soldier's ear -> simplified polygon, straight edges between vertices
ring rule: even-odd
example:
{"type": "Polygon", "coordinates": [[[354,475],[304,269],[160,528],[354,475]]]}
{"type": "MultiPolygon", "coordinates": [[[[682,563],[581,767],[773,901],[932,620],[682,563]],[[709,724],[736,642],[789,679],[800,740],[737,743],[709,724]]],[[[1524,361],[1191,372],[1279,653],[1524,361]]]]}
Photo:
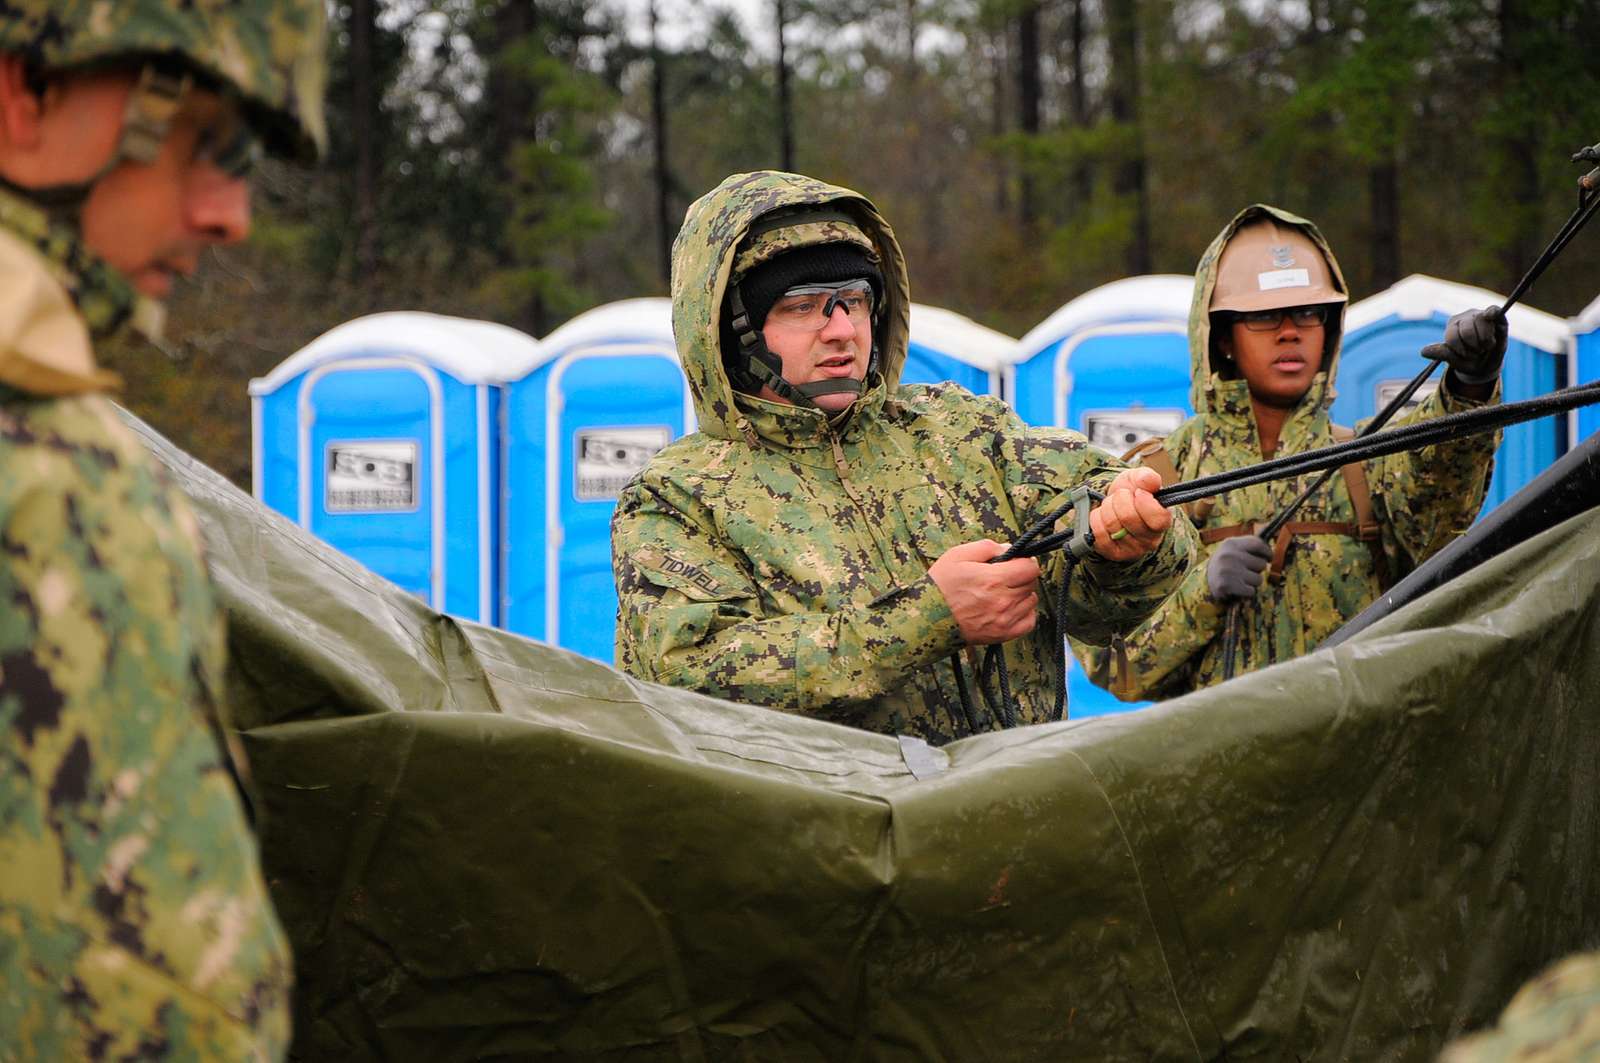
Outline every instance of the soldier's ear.
{"type": "Polygon", "coordinates": [[[18,53],[0,53],[0,149],[9,148],[31,150],[39,147],[43,101],[38,86],[30,75],[27,62],[18,53]]]}

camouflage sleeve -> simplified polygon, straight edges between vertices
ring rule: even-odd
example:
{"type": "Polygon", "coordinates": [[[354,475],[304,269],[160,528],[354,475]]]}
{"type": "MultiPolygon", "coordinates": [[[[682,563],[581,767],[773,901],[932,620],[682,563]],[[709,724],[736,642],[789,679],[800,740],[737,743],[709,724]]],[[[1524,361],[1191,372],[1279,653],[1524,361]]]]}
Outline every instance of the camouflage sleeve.
{"type": "MultiPolygon", "coordinates": [[[[1368,461],[1366,468],[1378,519],[1384,530],[1384,545],[1402,575],[1463,534],[1476,518],[1484,503],[1501,434],[1497,431],[1368,461]]],[[[1395,423],[1408,424],[1500,401],[1499,385],[1488,400],[1465,399],[1452,392],[1448,374],[1431,396],[1395,423]]]]}
{"type": "Polygon", "coordinates": [[[619,668],[639,678],[787,711],[818,712],[848,724],[850,705],[866,702],[903,684],[905,674],[946,657],[961,645],[958,626],[937,586],[926,575],[859,608],[765,616],[759,590],[735,554],[717,541],[714,531],[675,507],[651,489],[637,482],[624,493],[612,522],[612,548],[619,602],[616,643],[619,668]]]}
{"type": "MultiPolygon", "coordinates": [[[[162,564],[177,535],[150,510],[134,510],[129,498],[150,498],[148,479],[123,478],[108,450],[92,457],[109,489],[78,488],[58,474],[19,487],[17,474],[27,462],[11,461],[0,515],[0,776],[0,1018],[9,1045],[37,1059],[186,1058],[261,1060],[281,1058],[288,1041],[288,957],[259,872],[251,834],[202,712],[189,695],[196,668],[192,647],[221,643],[192,628],[186,590],[205,578],[196,558],[184,569],[162,564]]],[[[206,619],[221,624],[207,593],[206,619]]]]}
{"type": "Polygon", "coordinates": [[[1143,624],[1112,647],[1092,646],[1074,639],[1072,648],[1090,680],[1123,700],[1132,701],[1172,697],[1192,689],[1192,675],[1204,653],[1221,632],[1225,611],[1209,594],[1203,562],[1192,567],[1176,592],[1162,603],[1143,624]]]}
{"type": "MultiPolygon", "coordinates": [[[[1075,638],[1100,646],[1137,628],[1181,585],[1194,560],[1199,540],[1184,513],[1174,510],[1174,524],[1158,550],[1131,562],[1115,562],[1094,555],[1074,567],[1067,605],[1067,626],[1075,638]]],[[[1025,528],[1064,502],[1071,490],[1084,483],[1102,491],[1126,465],[1090,446],[1081,435],[1064,429],[1022,428],[1011,441],[1012,460],[1008,462],[1007,485],[1020,523],[1025,528]]],[[[1045,562],[1045,584],[1054,588],[1063,577],[1066,559],[1059,553],[1045,562]]],[[[1070,525],[1069,518],[1063,518],[1061,527],[1070,525]]]]}

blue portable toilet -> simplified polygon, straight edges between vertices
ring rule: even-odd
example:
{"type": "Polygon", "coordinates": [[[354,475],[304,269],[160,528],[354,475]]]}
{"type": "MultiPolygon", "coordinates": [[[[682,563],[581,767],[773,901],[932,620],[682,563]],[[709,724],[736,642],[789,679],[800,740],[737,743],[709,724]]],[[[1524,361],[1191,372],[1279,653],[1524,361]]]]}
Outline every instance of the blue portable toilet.
{"type": "Polygon", "coordinates": [[[591,309],[558,328],[540,344],[539,355],[519,368],[505,389],[502,472],[501,623],[504,628],[608,662],[613,661],[616,599],[610,553],[610,521],[620,489],[667,443],[694,429],[693,407],[672,334],[670,302],[662,297],[626,300],[591,309]]]}
{"type": "Polygon", "coordinates": [[[1194,278],[1181,275],[1150,275],[1118,280],[1077,296],[1021,338],[1006,372],[1006,392],[1020,416],[1029,424],[1075,428],[1105,450],[1119,455],[1139,441],[1170,432],[1192,413],[1189,398],[1190,371],[1187,332],[1194,278]]]}
{"type": "MultiPolygon", "coordinates": [[[[1073,428],[1107,452],[1119,455],[1141,440],[1169,433],[1192,413],[1189,398],[1190,371],[1187,332],[1194,278],[1182,275],[1149,275],[1118,280],[1089,291],[1068,302],[1020,339],[1005,373],[1007,395],[1023,420],[1034,425],[1073,428]]],[[[1068,660],[1069,715],[1076,718],[1128,711],[1149,703],[1121,703],[1112,694],[1091,684],[1070,654],[1068,660]]]]}
{"type": "MultiPolygon", "coordinates": [[[[1347,310],[1337,395],[1331,411],[1336,422],[1351,426],[1376,414],[1425,364],[1418,354],[1424,346],[1442,340],[1448,318],[1457,312],[1503,303],[1504,297],[1486,289],[1413,274],[1382,292],[1351,304],[1347,310]]],[[[1502,398],[1507,402],[1532,398],[1566,385],[1571,330],[1565,320],[1520,304],[1508,313],[1509,344],[1502,372],[1502,398]]],[[[1548,418],[1506,428],[1498,451],[1485,509],[1498,505],[1554,461],[1567,447],[1569,427],[1566,419],[1548,418]]],[[[1444,374],[1441,367],[1412,401],[1420,401],[1444,374]]]]}
{"type": "Polygon", "coordinates": [[[900,377],[901,383],[934,383],[949,381],[959,384],[974,394],[1002,396],[1003,370],[1016,342],[1013,338],[945,309],[914,303],[910,307],[909,341],[907,360],[900,377]]]}
{"type": "MultiPolygon", "coordinates": [[[[1591,383],[1600,379],[1600,297],[1598,297],[1570,322],[1569,359],[1569,380],[1571,385],[1591,383]]],[[[1569,427],[1569,446],[1574,446],[1600,428],[1600,407],[1588,406],[1571,412],[1569,427]]]]}
{"type": "Polygon", "coordinates": [[[501,371],[528,359],[538,346],[530,336],[505,326],[418,312],[390,312],[366,316],[335,327],[249,385],[252,408],[253,490],[259,500],[441,611],[485,623],[494,623],[494,538],[497,521],[495,413],[501,371]]]}

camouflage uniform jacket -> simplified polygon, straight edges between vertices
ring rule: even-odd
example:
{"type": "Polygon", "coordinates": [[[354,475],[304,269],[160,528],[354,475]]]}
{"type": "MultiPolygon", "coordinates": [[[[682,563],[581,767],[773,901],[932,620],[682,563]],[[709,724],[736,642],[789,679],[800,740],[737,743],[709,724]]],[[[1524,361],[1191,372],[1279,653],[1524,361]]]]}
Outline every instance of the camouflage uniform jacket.
{"type": "MultiPolygon", "coordinates": [[[[1305,654],[1381,594],[1380,573],[1370,545],[1352,536],[1322,533],[1291,537],[1280,575],[1269,574],[1255,598],[1241,606],[1235,675],[1305,654]]],[[[1498,432],[1364,462],[1385,568],[1391,584],[1468,529],[1485,500],[1498,432]]],[[[1239,226],[1266,211],[1304,228],[1326,256],[1339,287],[1348,291],[1328,244],[1307,220],[1259,205],[1240,212],[1211,245],[1199,263],[1189,327],[1194,415],[1165,439],[1165,447],[1182,480],[1238,468],[1264,460],[1246,381],[1221,377],[1211,366],[1209,308],[1221,249],[1239,226]]],[[[1131,676],[1121,675],[1117,651],[1075,644],[1074,649],[1091,679],[1127,700],[1171,697],[1222,681],[1225,606],[1210,598],[1204,564],[1196,565],[1177,592],[1122,647],[1131,676]]],[[[1275,457],[1337,443],[1329,415],[1342,331],[1342,307],[1338,322],[1330,320],[1325,368],[1283,425],[1275,457]]],[[[1196,524],[1202,530],[1270,520],[1316,478],[1314,474],[1228,492],[1196,524]]],[[[1343,477],[1336,475],[1296,514],[1295,522],[1353,523],[1357,516],[1343,477]]],[[[1483,404],[1452,394],[1447,377],[1430,397],[1393,424],[1406,424],[1483,404]]],[[[1201,547],[1207,557],[1216,544],[1201,547]]]]}
{"type": "Polygon", "coordinates": [[[0,1055],[42,1059],[134,1058],[276,1059],[287,1049],[289,969],[285,940],[268,902],[251,833],[219,746],[218,703],[225,649],[221,615],[202,562],[197,523],[102,393],[109,377],[94,366],[89,327],[124,319],[135,303],[130,288],[30,206],[0,192],[0,565],[0,914],[0,1055]]]}
{"type": "MultiPolygon", "coordinates": [[[[907,733],[940,742],[964,733],[951,657],[964,644],[943,595],[927,574],[931,563],[954,545],[986,538],[1007,542],[1081,482],[1104,486],[1120,467],[1072,432],[1026,428],[1005,405],[950,385],[896,387],[907,353],[909,293],[903,257],[889,227],[865,198],[810,179],[771,173],[733,176],[692,207],[674,247],[674,329],[699,416],[699,431],[667,447],[623,493],[611,527],[619,594],[618,661],[633,676],[887,733],[907,733]],[[853,407],[829,419],[819,411],[734,394],[719,357],[718,316],[737,245],[753,220],[776,207],[826,203],[857,218],[877,249],[885,280],[885,310],[878,338],[880,368],[853,407]]],[[[1127,565],[1094,558],[1077,568],[1068,609],[1068,626],[1086,639],[1104,641],[1137,625],[1180,581],[1194,553],[1193,532],[1180,520],[1160,550],[1127,565]]],[[[1052,619],[1045,615],[1033,634],[1004,648],[1026,723],[1044,720],[1053,706],[1052,619]]],[[[1046,568],[1051,593],[1062,571],[1059,554],[1046,568]]]]}

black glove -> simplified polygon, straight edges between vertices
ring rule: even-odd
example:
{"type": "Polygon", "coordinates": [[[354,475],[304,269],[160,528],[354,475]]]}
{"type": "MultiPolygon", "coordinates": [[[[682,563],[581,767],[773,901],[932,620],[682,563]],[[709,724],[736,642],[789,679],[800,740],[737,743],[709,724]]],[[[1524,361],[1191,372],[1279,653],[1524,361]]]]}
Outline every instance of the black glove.
{"type": "Polygon", "coordinates": [[[1262,583],[1264,571],[1272,559],[1272,549],[1266,542],[1254,535],[1242,535],[1223,540],[1209,558],[1206,573],[1208,588],[1213,599],[1220,601],[1235,598],[1253,598],[1262,583]]]}
{"type": "Polygon", "coordinates": [[[1489,384],[1497,378],[1507,349],[1508,327],[1506,319],[1499,307],[1490,307],[1480,310],[1465,311],[1454,315],[1448,321],[1443,342],[1425,347],[1421,352],[1423,357],[1446,362],[1460,383],[1470,385],[1489,384]]]}

